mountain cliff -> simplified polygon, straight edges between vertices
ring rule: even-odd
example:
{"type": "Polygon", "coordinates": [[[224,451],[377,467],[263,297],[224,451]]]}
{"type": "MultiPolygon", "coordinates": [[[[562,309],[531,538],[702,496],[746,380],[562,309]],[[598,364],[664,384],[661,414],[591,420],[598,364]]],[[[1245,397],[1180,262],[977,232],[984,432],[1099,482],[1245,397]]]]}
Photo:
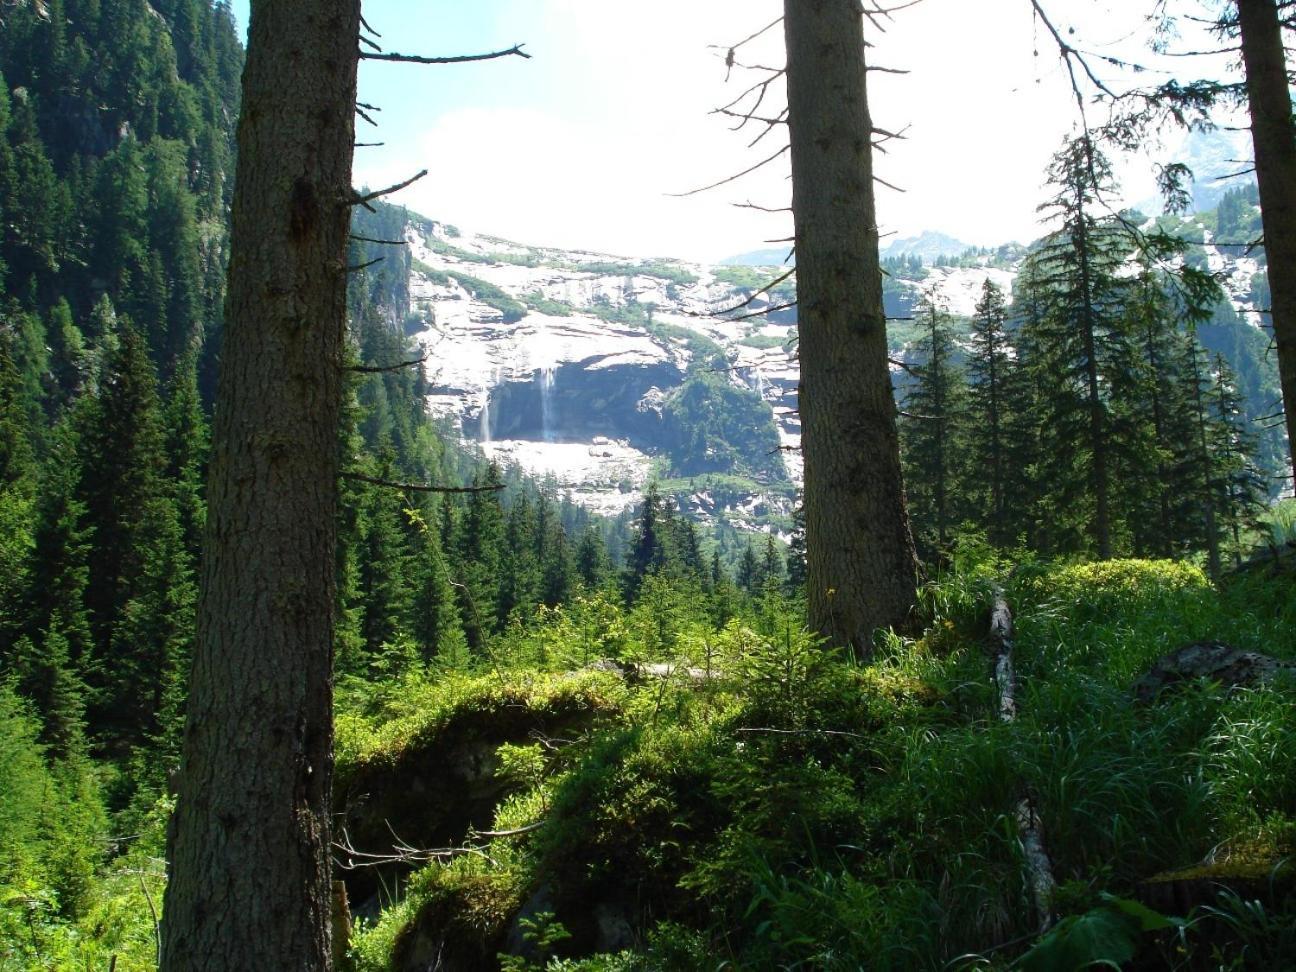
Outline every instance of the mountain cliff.
{"type": "MultiPolygon", "coordinates": [[[[786,526],[801,475],[797,397],[795,285],[785,266],[706,266],[668,259],[637,259],[525,245],[407,213],[404,234],[411,256],[405,331],[424,351],[429,406],[489,457],[546,478],[585,506],[612,514],[636,503],[648,478],[656,478],[700,519],[724,518],[740,527],[786,526]]],[[[1208,348],[1222,351],[1240,373],[1253,415],[1265,415],[1276,388],[1262,330],[1266,285],[1262,255],[1213,242],[1245,231],[1259,215],[1246,190],[1238,190],[1218,210],[1170,222],[1195,243],[1187,259],[1218,272],[1228,296],[1201,333],[1208,348]]],[[[1026,247],[1016,246],[948,253],[958,242],[930,232],[921,238],[945,255],[893,246],[884,288],[897,385],[906,379],[898,363],[911,356],[917,330],[910,319],[922,299],[930,297],[958,320],[970,316],[986,279],[1011,294],[1026,247]]],[[[1276,455],[1280,443],[1270,442],[1265,455],[1276,455]]]]}

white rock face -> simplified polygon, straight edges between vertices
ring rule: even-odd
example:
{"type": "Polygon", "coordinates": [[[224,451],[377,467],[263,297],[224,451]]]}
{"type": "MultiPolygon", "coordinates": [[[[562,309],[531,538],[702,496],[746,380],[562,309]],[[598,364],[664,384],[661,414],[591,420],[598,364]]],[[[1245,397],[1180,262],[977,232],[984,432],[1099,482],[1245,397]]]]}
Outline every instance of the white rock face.
{"type": "MultiPolygon", "coordinates": [[[[718,346],[727,362],[727,380],[758,393],[772,408],[787,475],[798,486],[802,479],[795,316],[786,310],[767,319],[732,319],[776,304],[767,294],[731,316],[722,312],[743,302],[751,292],[732,286],[734,268],[714,268],[668,260],[642,261],[593,253],[534,248],[491,237],[459,233],[442,224],[415,218],[406,234],[415,266],[409,286],[412,316],[408,328],[427,354],[430,409],[457,422],[465,438],[477,441],[492,459],[516,463],[600,512],[614,513],[638,501],[653,462],[652,431],[668,395],[683,379],[698,347],[718,346]]],[[[950,314],[971,317],[986,279],[995,282],[1010,299],[1017,267],[930,267],[923,281],[899,281],[915,297],[931,297],[950,314]]],[[[1253,256],[1205,244],[1210,268],[1220,274],[1229,299],[1251,324],[1260,324],[1250,305],[1252,278],[1262,269],[1253,256]]],[[[786,505],[787,499],[761,493],[728,508],[729,519],[755,524],[771,503],[786,505]]],[[[692,506],[702,518],[721,512],[705,488],[697,488],[692,506]]],[[[783,267],[755,272],[764,283],[783,275],[783,267]]]]}
{"type": "Polygon", "coordinates": [[[614,515],[642,500],[642,492],[651,468],[651,457],[623,442],[604,441],[600,444],[505,440],[482,444],[487,456],[503,465],[516,463],[543,481],[553,482],[561,493],[569,493],[576,502],[601,514],[614,515]]]}
{"type": "Polygon", "coordinates": [[[988,280],[999,286],[1007,298],[1011,298],[1013,284],[1017,275],[1017,271],[994,268],[976,267],[967,268],[931,267],[925,279],[916,285],[920,293],[937,301],[937,306],[954,315],[965,317],[973,317],[977,303],[981,299],[984,283],[988,280]]]}

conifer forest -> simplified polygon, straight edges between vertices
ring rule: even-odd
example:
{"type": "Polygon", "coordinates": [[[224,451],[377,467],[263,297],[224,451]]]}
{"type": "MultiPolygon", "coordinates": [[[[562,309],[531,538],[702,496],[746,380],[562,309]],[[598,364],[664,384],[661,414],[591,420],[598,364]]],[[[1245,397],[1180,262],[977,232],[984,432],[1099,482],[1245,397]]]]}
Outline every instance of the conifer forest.
{"type": "Polygon", "coordinates": [[[1296,520],[1291,451],[1296,374],[1296,1],[1131,0],[1147,58],[1175,58],[1173,74],[1102,53],[1075,1],[971,0],[1033,27],[1035,52],[1066,89],[1053,110],[1071,128],[1022,195],[1038,219],[1033,239],[994,246],[888,236],[885,154],[905,133],[884,127],[889,28],[916,6],[900,0],[767,0],[710,41],[731,103],[695,105],[741,133],[747,154],[696,161],[698,191],[718,193],[774,164],[783,198],[738,204],[785,220],[777,248],[719,262],[619,256],[488,236],[401,203],[426,172],[388,186],[363,184],[355,153],[382,151],[381,106],[366,103],[360,65],[377,61],[438,85],[458,71],[545,70],[543,44],[415,52],[381,6],[330,0],[0,0],[0,972],[301,972],[835,970],[1296,970],[1296,520]],[[1201,152],[1158,162],[1156,199],[1127,201],[1128,159],[1225,138],[1225,168],[1206,175],[1201,152]],[[1200,38],[1227,69],[1199,73],[1190,48],[1200,38]]]}

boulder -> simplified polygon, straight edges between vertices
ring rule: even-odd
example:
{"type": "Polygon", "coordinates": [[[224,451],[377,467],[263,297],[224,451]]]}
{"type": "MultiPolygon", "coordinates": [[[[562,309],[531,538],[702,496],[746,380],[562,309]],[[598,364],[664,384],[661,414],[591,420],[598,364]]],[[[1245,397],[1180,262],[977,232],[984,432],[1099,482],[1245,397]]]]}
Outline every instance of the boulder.
{"type": "Polygon", "coordinates": [[[1206,678],[1229,688],[1254,686],[1268,683],[1281,671],[1296,671],[1296,664],[1256,652],[1242,650],[1220,642],[1193,642],[1159,659],[1148,672],[1135,683],[1132,690],[1136,700],[1141,703],[1153,702],[1162,690],[1177,684],[1206,678]]]}

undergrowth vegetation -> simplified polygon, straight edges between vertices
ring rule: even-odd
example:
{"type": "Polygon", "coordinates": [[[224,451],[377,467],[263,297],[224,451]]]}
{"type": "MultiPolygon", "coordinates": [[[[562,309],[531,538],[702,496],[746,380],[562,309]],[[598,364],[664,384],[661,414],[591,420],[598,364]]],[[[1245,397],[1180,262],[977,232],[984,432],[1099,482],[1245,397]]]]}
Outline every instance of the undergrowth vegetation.
{"type": "MultiPolygon", "coordinates": [[[[1289,864],[1296,836],[1296,679],[1231,690],[1201,681],[1138,705],[1130,686],[1157,659],[1186,642],[1212,640],[1296,661],[1296,593],[1291,575],[1242,574],[1216,589],[1195,567],[1161,561],[1062,566],[1002,560],[971,546],[923,596],[929,624],[923,638],[882,637],[868,662],[842,657],[803,635],[794,608],[775,597],[722,628],[676,604],[667,637],[605,604],[599,630],[621,632],[591,659],[588,652],[537,650],[551,631],[576,632],[560,611],[498,649],[492,669],[470,675],[425,670],[381,691],[347,690],[339,725],[340,778],[374,761],[419,751],[453,762],[465,737],[453,727],[508,706],[526,714],[488,757],[498,798],[431,862],[389,867],[378,890],[358,901],[352,957],[359,970],[418,968],[431,959],[471,968],[630,969],[805,968],[827,969],[1068,968],[1096,959],[1149,968],[1283,968],[1296,963],[1296,911],[1289,864]],[[1057,930],[1039,943],[1013,810],[1024,792],[1036,804],[1057,883],[1057,930]],[[989,597],[1004,589],[1017,614],[1020,717],[1003,725],[983,643],[989,597]],[[1192,901],[1142,905],[1158,882],[1202,892],[1192,901]]],[[[455,801],[450,789],[429,799],[455,801]]]]}
{"type": "MultiPolygon", "coordinates": [[[[967,544],[921,597],[926,631],[919,639],[881,634],[869,659],[847,658],[804,633],[799,607],[772,587],[721,614],[675,579],[649,575],[634,609],[602,591],[516,621],[478,653],[410,664],[398,675],[340,677],[337,692],[336,853],[353,915],[349,962],[356,972],[432,968],[533,970],[894,969],[1078,969],[1097,959],[1125,969],[1271,969],[1296,967],[1296,907],[1291,866],[1296,830],[1296,678],[1230,689],[1205,681],[1184,683],[1140,703],[1130,688],[1156,661],[1187,642],[1214,641],[1296,662],[1296,576],[1261,566],[1212,585],[1197,567],[1161,561],[1056,566],[967,544]],[[1015,611],[1019,716],[1002,723],[986,645],[987,607],[1001,590],[1015,611]],[[1025,794],[1041,821],[1056,883],[1053,930],[1040,937],[1015,812],[1025,794]]],[[[76,753],[50,760],[28,706],[0,687],[0,969],[152,968],[168,797],[159,793],[107,816],[97,810],[114,781],[76,753]]]]}

